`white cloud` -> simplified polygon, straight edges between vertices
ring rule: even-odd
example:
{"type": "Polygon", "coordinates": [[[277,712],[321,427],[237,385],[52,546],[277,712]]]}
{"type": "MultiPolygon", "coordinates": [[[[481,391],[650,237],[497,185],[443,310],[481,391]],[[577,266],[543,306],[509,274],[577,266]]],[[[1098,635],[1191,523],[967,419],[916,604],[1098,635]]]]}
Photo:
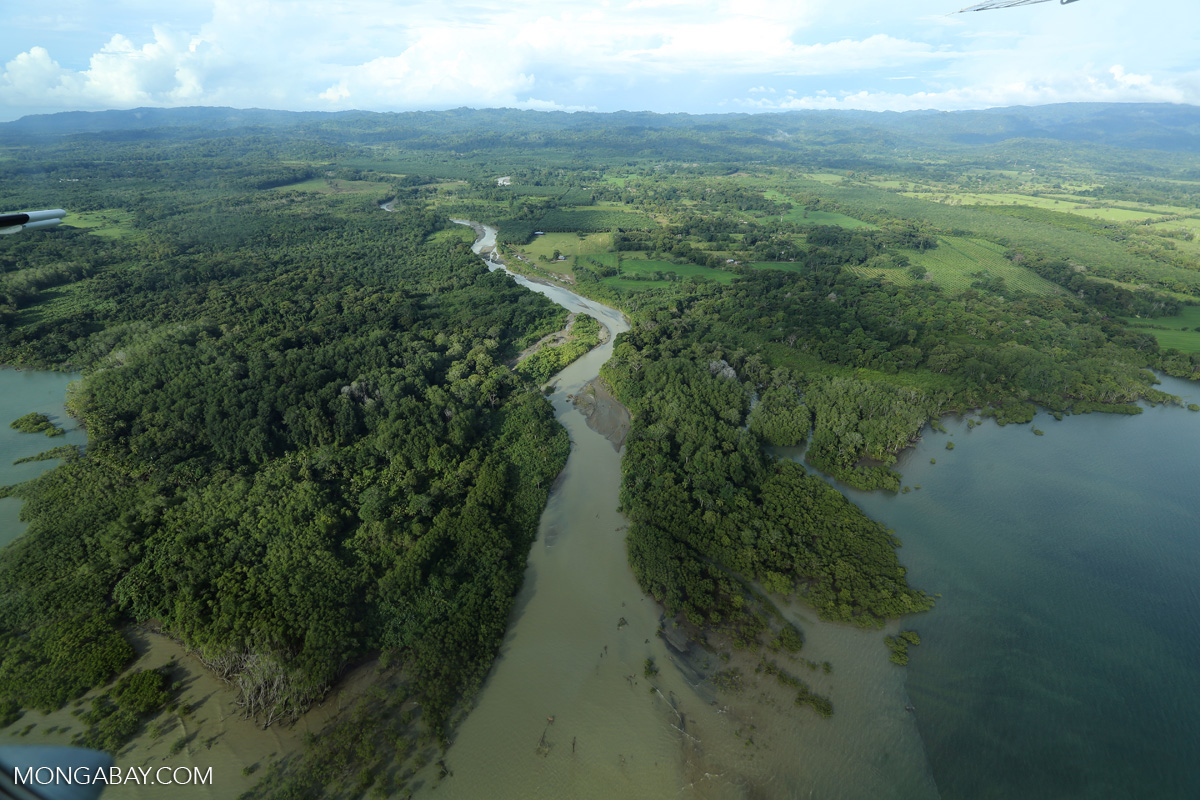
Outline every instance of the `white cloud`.
{"type": "Polygon", "coordinates": [[[13,105],[47,105],[77,108],[127,107],[137,105],[169,105],[182,103],[203,97],[199,60],[203,59],[195,43],[187,37],[156,29],[154,40],[138,47],[121,35],[116,35],[98,52],[91,57],[88,69],[80,71],[64,69],[44,48],[35,46],[7,63],[0,77],[0,102],[13,105]]]}
{"type": "Polygon", "coordinates": [[[87,0],[62,0],[40,25],[21,23],[0,30],[0,118],[13,109],[92,108],[194,104],[330,109],[397,109],[500,105],[532,108],[627,107],[705,111],[727,103],[745,108],[780,108],[787,103],[842,107],[974,107],[996,103],[1120,99],[1200,101],[1193,0],[1155,0],[1158,17],[1118,0],[1095,0],[1061,8],[1057,4],[955,17],[921,16],[944,8],[940,0],[921,0],[918,8],[869,0],[610,0],[587,4],[528,0],[177,0],[111,0],[102,7],[87,0]],[[914,80],[912,93],[889,92],[894,80],[914,80]]]}
{"type": "Polygon", "coordinates": [[[795,96],[779,99],[754,97],[738,100],[740,106],[758,110],[825,109],[855,109],[879,111],[904,111],[926,109],[952,110],[1072,102],[1143,102],[1200,103],[1200,72],[1158,84],[1149,75],[1130,75],[1117,65],[1107,70],[1058,75],[1047,78],[1008,81],[910,93],[871,91],[820,92],[804,96],[795,96]]]}

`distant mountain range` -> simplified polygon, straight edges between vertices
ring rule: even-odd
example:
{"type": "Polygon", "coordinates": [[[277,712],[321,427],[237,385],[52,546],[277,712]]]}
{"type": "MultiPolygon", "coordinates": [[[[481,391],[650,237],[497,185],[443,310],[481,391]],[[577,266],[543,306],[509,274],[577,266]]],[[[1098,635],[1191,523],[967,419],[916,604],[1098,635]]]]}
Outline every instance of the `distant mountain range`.
{"type": "Polygon", "coordinates": [[[898,143],[915,140],[962,146],[992,144],[1015,139],[1037,139],[1200,154],[1200,107],[1190,105],[1073,103],[1030,107],[1013,107],[974,111],[939,112],[797,111],[757,114],[659,114],[650,112],[578,113],[483,109],[390,113],[356,111],[304,112],[212,107],[155,108],[32,115],[0,125],[0,140],[11,141],[32,136],[98,135],[137,132],[179,135],[181,127],[199,132],[303,129],[356,132],[368,138],[402,140],[441,133],[592,132],[605,129],[646,132],[690,129],[700,132],[739,134],[784,139],[794,136],[833,137],[834,144],[850,140],[898,143]]]}

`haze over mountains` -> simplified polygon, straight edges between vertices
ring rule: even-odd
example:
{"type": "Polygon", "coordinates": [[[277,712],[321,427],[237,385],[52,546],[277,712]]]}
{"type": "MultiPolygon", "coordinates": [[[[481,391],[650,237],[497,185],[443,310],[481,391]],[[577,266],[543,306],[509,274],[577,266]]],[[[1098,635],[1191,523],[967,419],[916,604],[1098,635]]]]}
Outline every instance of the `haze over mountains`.
{"type": "Polygon", "coordinates": [[[522,132],[586,134],[594,131],[619,129],[623,134],[689,129],[727,143],[774,145],[786,150],[792,136],[817,137],[825,144],[873,143],[878,146],[900,147],[912,144],[969,145],[992,144],[1014,139],[1039,139],[1117,147],[1193,153],[1200,152],[1200,106],[1172,104],[1074,103],[1031,107],[1023,106],[973,111],[931,111],[891,112],[810,110],[759,114],[659,114],[651,112],[549,112],[508,109],[464,109],[394,113],[357,111],[305,112],[213,107],[147,108],[93,112],[77,111],[28,116],[0,125],[0,140],[18,140],[25,137],[146,132],[173,129],[171,136],[187,136],[188,128],[196,132],[294,129],[331,132],[335,126],[343,136],[355,131],[362,140],[386,132],[391,140],[472,131],[500,134],[522,132]]]}

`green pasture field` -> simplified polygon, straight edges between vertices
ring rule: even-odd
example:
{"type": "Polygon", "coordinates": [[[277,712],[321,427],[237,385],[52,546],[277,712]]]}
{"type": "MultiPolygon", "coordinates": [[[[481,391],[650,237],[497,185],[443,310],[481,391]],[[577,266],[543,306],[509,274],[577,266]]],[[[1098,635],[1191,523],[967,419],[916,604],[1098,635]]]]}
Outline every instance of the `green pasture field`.
{"type": "Polygon", "coordinates": [[[840,213],[817,210],[808,210],[806,214],[803,208],[794,208],[784,219],[800,224],[837,226],[848,229],[864,228],[869,229],[878,229],[875,225],[848,216],[840,213]]]}
{"type": "MultiPolygon", "coordinates": [[[[630,280],[623,277],[629,275],[644,275],[659,272],[671,272],[685,279],[696,276],[726,284],[731,282],[738,276],[734,273],[689,263],[677,264],[666,261],[623,258],[621,264],[621,275],[602,279],[603,284],[627,289],[642,290],[648,288],[670,286],[670,281],[642,280],[630,280]]],[[[590,256],[603,263],[615,265],[615,254],[608,254],[608,258],[590,256]]]]}
{"type": "Polygon", "coordinates": [[[1023,205],[1066,212],[1074,212],[1083,207],[1081,203],[1042,196],[1035,196],[1017,193],[983,193],[952,191],[939,191],[935,189],[932,193],[913,192],[900,192],[905,196],[935,202],[966,205],[1023,205]]]}
{"type": "Polygon", "coordinates": [[[1167,317],[1145,318],[1124,318],[1125,322],[1141,331],[1153,335],[1162,348],[1174,348],[1184,352],[1200,352],[1200,306],[1185,306],[1178,315],[1167,317]],[[1138,328],[1139,323],[1166,327],[1170,330],[1160,330],[1152,328],[1138,328]]]}
{"type": "Polygon", "coordinates": [[[297,183],[276,187],[270,191],[276,192],[295,191],[312,192],[322,194],[340,194],[361,193],[370,191],[385,192],[391,189],[390,184],[382,182],[346,180],[326,177],[318,177],[297,183]]]}
{"type": "Polygon", "coordinates": [[[1186,230],[1190,231],[1200,236],[1200,218],[1186,218],[1183,219],[1153,223],[1149,226],[1152,228],[1171,231],[1186,230]]]}
{"type": "Polygon", "coordinates": [[[834,173],[805,173],[800,176],[801,178],[826,184],[839,184],[845,181],[846,177],[840,174],[834,173]]]}
{"type": "MultiPolygon", "coordinates": [[[[1036,295],[1050,295],[1062,292],[1059,287],[1028,269],[1014,264],[1004,256],[1005,248],[985,240],[962,237],[939,237],[939,246],[933,250],[908,254],[912,263],[926,268],[930,279],[946,290],[957,292],[967,289],[977,278],[971,274],[982,271],[992,276],[1003,278],[1007,286],[1015,290],[1036,295]]],[[[894,273],[903,273],[908,278],[905,270],[879,270],[895,280],[894,273]]]]}
{"type": "Polygon", "coordinates": [[[1067,194],[1043,195],[1037,196],[1016,192],[998,193],[950,191],[942,192],[935,189],[931,194],[913,191],[902,192],[905,196],[945,203],[968,205],[1022,205],[1076,214],[1092,218],[1118,222],[1139,221],[1169,214],[1190,213],[1192,209],[1170,206],[1156,206],[1147,204],[1127,202],[1100,206],[1088,205],[1096,201],[1086,198],[1080,198],[1067,194]]]}
{"type": "Polygon", "coordinates": [[[604,254],[612,249],[612,233],[589,233],[582,238],[576,233],[551,232],[540,236],[535,236],[530,243],[519,248],[521,253],[545,268],[562,273],[570,273],[569,259],[573,256],[604,254]],[[539,256],[544,256],[549,260],[556,249],[569,260],[565,262],[552,262],[548,265],[540,261],[539,256]]]}
{"type": "Polygon", "coordinates": [[[469,245],[473,243],[475,238],[474,231],[466,226],[453,224],[448,227],[432,234],[426,240],[431,243],[443,243],[449,245],[461,243],[469,245]]]}
{"type": "Polygon", "coordinates": [[[1166,212],[1157,212],[1109,207],[1100,208],[1085,208],[1071,209],[1071,213],[1116,222],[1141,221],[1161,216],[1166,212]]]}
{"type": "Polygon", "coordinates": [[[133,226],[133,214],[123,209],[101,209],[96,211],[82,212],[69,212],[62,226],[89,230],[93,235],[109,238],[122,238],[138,236],[138,233],[133,226]]]}
{"type": "Polygon", "coordinates": [[[801,206],[796,204],[787,196],[776,190],[768,190],[763,194],[768,200],[793,203],[793,208],[783,217],[787,221],[802,225],[822,225],[837,226],[849,229],[863,228],[872,229],[878,229],[873,224],[839,213],[820,210],[808,210],[801,206]]]}

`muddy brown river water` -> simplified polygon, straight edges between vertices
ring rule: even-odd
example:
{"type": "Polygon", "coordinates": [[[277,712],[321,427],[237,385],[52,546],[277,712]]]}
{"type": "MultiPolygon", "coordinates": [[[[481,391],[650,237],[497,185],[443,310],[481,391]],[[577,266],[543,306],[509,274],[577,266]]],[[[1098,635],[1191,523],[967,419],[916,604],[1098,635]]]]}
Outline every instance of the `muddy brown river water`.
{"type": "MultiPolygon", "coordinates": [[[[835,703],[834,718],[824,719],[791,703],[793,693],[754,673],[759,655],[733,652],[727,661],[694,645],[685,658],[657,634],[661,625],[671,628],[657,603],[638,588],[628,565],[624,540],[627,520],[617,511],[621,456],[570,402],[611,355],[613,339],[629,327],[619,312],[559,287],[514,278],[573,311],[592,314],[611,329],[609,340],[555,376],[550,400],[572,439],[572,452],[545,509],[510,627],[493,670],[444,759],[452,774],[421,793],[446,798],[741,798],[745,797],[920,798],[937,796],[905,692],[903,671],[888,663],[882,635],[900,628],[866,631],[817,621],[807,608],[785,608],[807,635],[802,657],[834,664],[831,675],[796,663],[787,666],[835,703]],[[746,683],[740,693],[719,692],[701,676],[715,669],[740,668],[746,683]],[[644,660],[651,657],[661,670],[653,679],[644,677],[644,660]]],[[[475,225],[479,237],[474,250],[491,252],[496,229],[475,225]]]]}

